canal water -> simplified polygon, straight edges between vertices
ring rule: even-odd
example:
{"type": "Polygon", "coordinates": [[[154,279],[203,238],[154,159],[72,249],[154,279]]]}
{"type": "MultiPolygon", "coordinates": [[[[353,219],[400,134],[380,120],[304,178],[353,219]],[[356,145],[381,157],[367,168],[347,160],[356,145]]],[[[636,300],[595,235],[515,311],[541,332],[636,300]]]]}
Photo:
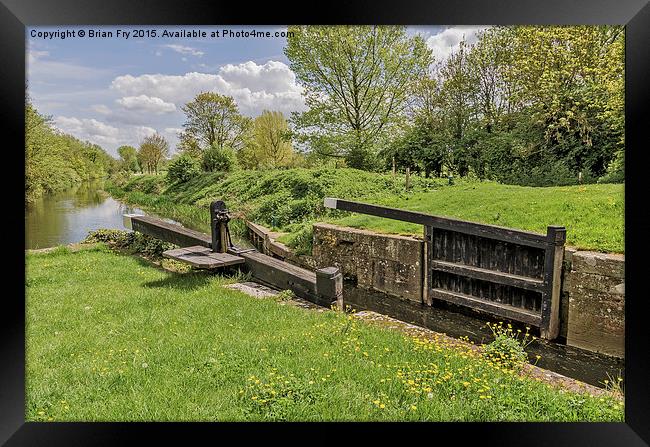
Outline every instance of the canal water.
{"type": "Polygon", "coordinates": [[[45,195],[25,207],[25,249],[37,249],[78,242],[82,241],[90,231],[102,228],[124,229],[122,215],[128,213],[145,214],[142,210],[120,203],[101,190],[103,185],[101,181],[81,183],[78,187],[55,194],[45,195]]]}

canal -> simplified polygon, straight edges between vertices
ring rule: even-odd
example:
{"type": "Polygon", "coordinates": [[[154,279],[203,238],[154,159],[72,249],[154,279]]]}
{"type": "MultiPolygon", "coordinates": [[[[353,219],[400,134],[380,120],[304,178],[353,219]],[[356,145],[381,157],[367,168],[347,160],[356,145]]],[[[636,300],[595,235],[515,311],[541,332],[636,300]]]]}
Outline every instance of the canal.
{"type": "Polygon", "coordinates": [[[25,249],[37,249],[78,242],[82,241],[90,231],[102,228],[123,229],[122,214],[127,213],[147,214],[140,209],[127,205],[115,200],[102,190],[103,182],[99,181],[83,183],[76,187],[59,193],[45,195],[25,207],[25,249]]]}

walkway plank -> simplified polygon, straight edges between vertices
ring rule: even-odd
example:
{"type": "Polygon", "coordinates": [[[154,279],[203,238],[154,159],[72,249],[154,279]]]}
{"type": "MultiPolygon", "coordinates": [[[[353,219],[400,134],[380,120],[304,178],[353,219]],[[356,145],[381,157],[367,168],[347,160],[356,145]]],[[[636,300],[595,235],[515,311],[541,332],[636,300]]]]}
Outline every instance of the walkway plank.
{"type": "Polygon", "coordinates": [[[225,267],[231,265],[243,264],[245,262],[244,258],[230,254],[214,252],[210,249],[202,246],[192,246],[189,247],[174,249],[163,252],[164,257],[187,263],[196,267],[208,269],[213,269],[225,267]]]}

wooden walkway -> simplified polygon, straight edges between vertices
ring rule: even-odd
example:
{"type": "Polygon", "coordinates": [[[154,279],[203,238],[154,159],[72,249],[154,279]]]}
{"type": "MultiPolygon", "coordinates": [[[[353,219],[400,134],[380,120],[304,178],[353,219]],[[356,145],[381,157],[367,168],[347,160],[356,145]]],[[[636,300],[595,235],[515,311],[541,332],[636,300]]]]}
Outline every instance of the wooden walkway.
{"type": "Polygon", "coordinates": [[[244,258],[230,254],[214,252],[209,248],[200,246],[187,247],[169,250],[162,253],[164,257],[187,263],[198,268],[211,269],[215,269],[233,265],[242,264],[245,262],[244,258]]]}

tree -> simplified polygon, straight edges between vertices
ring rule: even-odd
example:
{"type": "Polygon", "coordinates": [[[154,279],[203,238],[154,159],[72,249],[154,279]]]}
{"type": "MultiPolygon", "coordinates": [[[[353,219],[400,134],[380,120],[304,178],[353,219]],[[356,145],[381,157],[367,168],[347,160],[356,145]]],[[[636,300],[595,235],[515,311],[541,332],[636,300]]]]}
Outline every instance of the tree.
{"type": "Polygon", "coordinates": [[[241,115],[233,98],[211,92],[201,92],[191,101],[181,108],[186,115],[186,120],[183,125],[184,131],[181,139],[190,149],[194,143],[202,150],[215,145],[220,148],[229,147],[238,150],[243,146],[246,133],[250,127],[251,119],[241,115]]]}
{"type": "Polygon", "coordinates": [[[131,146],[123,145],[118,148],[117,151],[122,161],[123,168],[127,171],[135,172],[140,170],[137,159],[137,149],[131,146]]]}
{"type": "Polygon", "coordinates": [[[228,147],[220,147],[216,144],[212,144],[214,145],[203,152],[202,165],[203,169],[208,172],[219,171],[228,172],[234,169],[237,164],[237,156],[234,150],[228,147]]]}
{"type": "Polygon", "coordinates": [[[281,112],[264,110],[261,115],[254,119],[250,138],[247,142],[245,148],[240,151],[240,159],[245,167],[257,169],[262,168],[267,168],[274,169],[283,166],[290,166],[295,159],[295,155],[291,141],[289,128],[286,120],[281,112]]]}
{"type": "Polygon", "coordinates": [[[432,60],[431,53],[421,36],[407,37],[405,27],[389,26],[291,26],[285,52],[292,69],[303,88],[307,112],[292,116],[297,129],[313,143],[312,148],[328,156],[345,157],[349,166],[364,169],[372,168],[372,161],[375,151],[374,144],[387,129],[401,117],[407,104],[413,86],[425,73],[432,60]]]}
{"type": "Polygon", "coordinates": [[[542,140],[535,146],[536,157],[562,159],[573,172],[586,170],[597,176],[604,174],[608,165],[617,153],[624,149],[624,31],[622,26],[536,26],[532,27],[517,27],[502,31],[512,33],[513,39],[512,51],[513,63],[509,73],[509,80],[515,87],[513,95],[517,100],[526,104],[530,114],[531,123],[543,134],[542,140]]]}
{"type": "Polygon", "coordinates": [[[193,157],[186,153],[184,153],[172,160],[168,167],[167,174],[167,178],[170,183],[176,183],[174,182],[182,183],[186,182],[195,177],[201,170],[199,162],[193,157]]]}
{"type": "Polygon", "coordinates": [[[198,160],[202,157],[202,150],[198,143],[194,137],[185,132],[181,132],[178,136],[179,136],[179,141],[177,145],[177,151],[181,153],[187,154],[192,157],[198,160]]]}
{"type": "Polygon", "coordinates": [[[168,156],[169,150],[169,144],[164,137],[157,133],[145,138],[141,144],[138,151],[138,159],[141,166],[146,167],[148,173],[158,173],[159,166],[162,160],[168,156]]]}
{"type": "Polygon", "coordinates": [[[101,147],[88,142],[83,142],[52,127],[49,118],[40,114],[26,96],[25,112],[25,197],[27,202],[32,201],[40,195],[67,189],[84,180],[101,177],[112,170],[115,162],[101,147]]]}
{"type": "Polygon", "coordinates": [[[472,81],[476,83],[475,96],[474,100],[481,126],[489,133],[495,128],[503,124],[503,117],[520,109],[522,104],[517,103],[514,94],[514,84],[508,80],[508,74],[515,62],[513,58],[512,50],[514,43],[514,38],[511,28],[493,27],[479,33],[478,42],[472,47],[467,56],[467,60],[472,74],[472,81]]]}

